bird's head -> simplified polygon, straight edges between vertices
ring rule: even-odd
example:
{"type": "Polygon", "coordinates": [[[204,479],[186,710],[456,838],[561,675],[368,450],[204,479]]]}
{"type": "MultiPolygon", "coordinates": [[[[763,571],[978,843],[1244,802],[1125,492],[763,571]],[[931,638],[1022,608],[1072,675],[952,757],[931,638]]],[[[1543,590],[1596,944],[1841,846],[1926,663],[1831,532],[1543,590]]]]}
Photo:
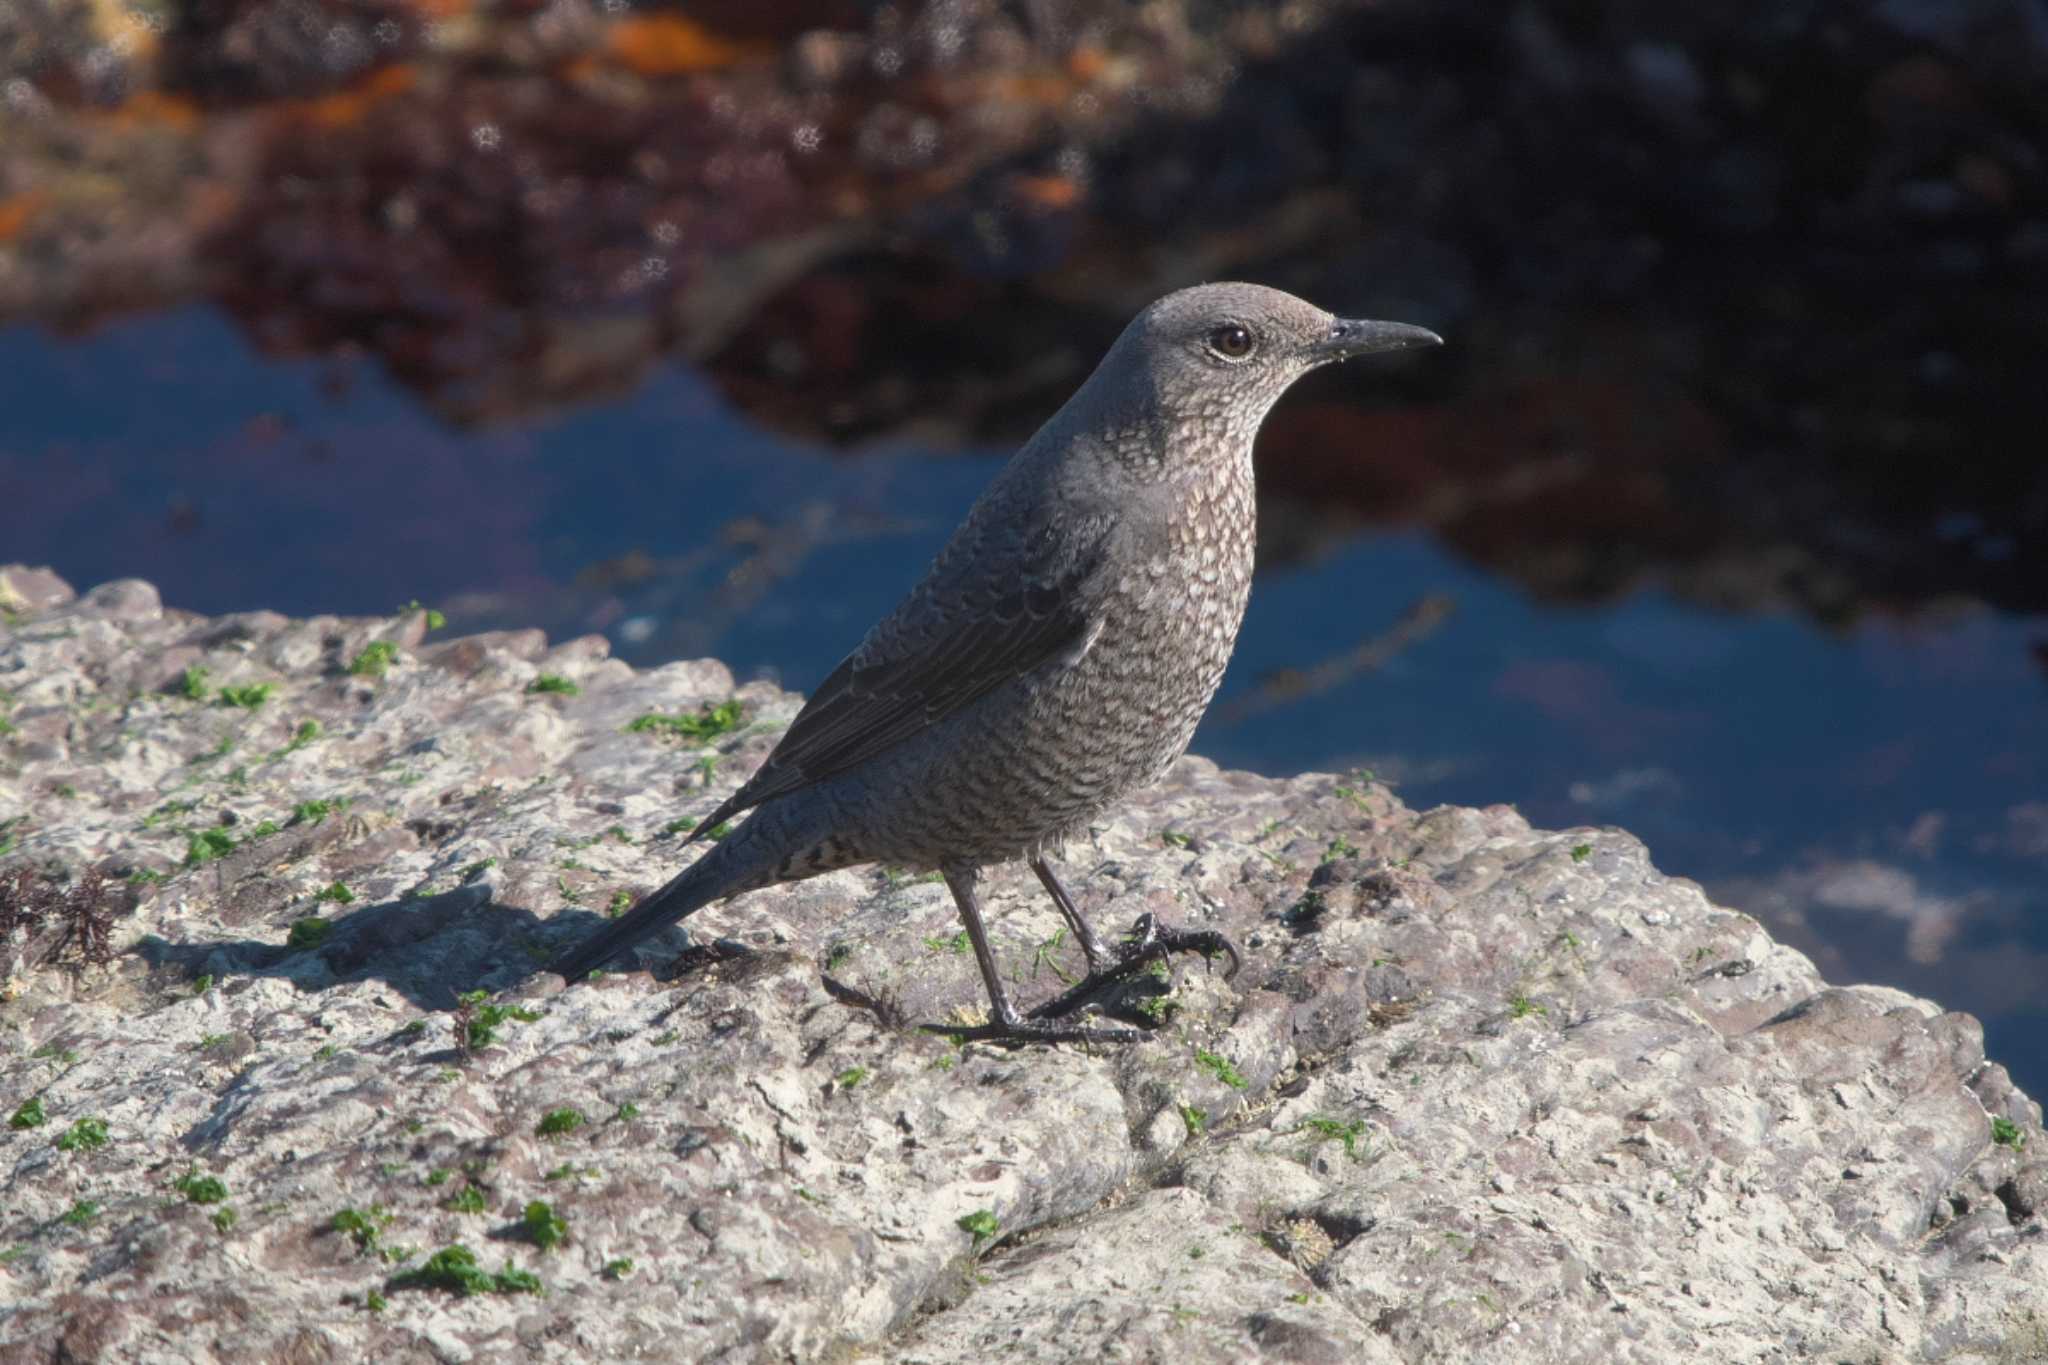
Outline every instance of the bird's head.
{"type": "Polygon", "coordinates": [[[1127,421],[1191,425],[1249,438],[1271,407],[1292,383],[1314,368],[1361,355],[1439,345],[1442,339],[1427,329],[1400,323],[1341,319],[1284,291],[1247,283],[1214,283],[1183,289],[1153,302],[1128,325],[1087,385],[1093,396],[1129,413],[1127,421]]]}

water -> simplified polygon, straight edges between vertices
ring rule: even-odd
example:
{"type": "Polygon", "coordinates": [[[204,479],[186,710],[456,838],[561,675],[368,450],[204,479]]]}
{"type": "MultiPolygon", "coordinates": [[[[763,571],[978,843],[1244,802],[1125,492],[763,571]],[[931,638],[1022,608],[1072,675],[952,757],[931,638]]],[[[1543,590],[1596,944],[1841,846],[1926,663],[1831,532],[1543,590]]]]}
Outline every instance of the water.
{"type": "MultiPolygon", "coordinates": [[[[1415,805],[1513,803],[1538,825],[1616,824],[1646,839],[1662,869],[1691,877],[1815,957],[1832,980],[1892,983],[1984,1018],[1992,1050],[2034,1094],[2048,1093],[2048,891],[2048,690],[2040,651],[2048,620],[1964,605],[1828,629],[1801,615],[1711,611],[1650,588],[1597,607],[1549,604],[1459,558],[1424,531],[1357,530],[1262,572],[1231,674],[1194,747],[1221,762],[1271,773],[1372,767],[1415,805]],[[1425,603],[1411,637],[1368,670],[1331,669],[1325,688],[1295,697],[1264,684],[1378,640],[1425,603]]],[[[557,636],[596,630],[636,664],[707,653],[800,690],[814,685],[919,572],[1001,459],[1000,453],[884,447],[837,453],[769,434],[739,418],[693,370],[668,365],[619,399],[475,431],[447,427],[364,362],[264,360],[216,313],[196,307],[130,320],[75,339],[20,326],[0,331],[0,558],[50,564],[80,588],[121,575],[151,578],[171,604],[209,613],[263,607],[294,613],[382,613],[414,598],[446,610],[452,631],[538,623],[557,636]]]]}

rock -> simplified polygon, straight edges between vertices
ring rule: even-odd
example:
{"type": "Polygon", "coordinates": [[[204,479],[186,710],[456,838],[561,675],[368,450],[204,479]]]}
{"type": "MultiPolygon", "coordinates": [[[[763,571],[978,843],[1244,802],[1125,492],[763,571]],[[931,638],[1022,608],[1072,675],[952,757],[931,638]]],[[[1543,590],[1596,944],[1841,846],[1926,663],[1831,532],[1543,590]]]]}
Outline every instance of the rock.
{"type": "MultiPolygon", "coordinates": [[[[1885,988],[1831,985],[1751,919],[1660,873],[1621,830],[1535,831],[1510,809],[1409,811],[1387,790],[1314,774],[1271,781],[1190,759],[1067,853],[1086,912],[1119,930],[1147,911],[1234,935],[1246,959],[1232,980],[1192,962],[1136,995],[1156,1031],[1128,1050],[962,1048],[899,1022],[966,1018],[982,991],[942,886],[882,868],[843,872],[710,908],[668,939],[661,979],[631,969],[567,991],[536,964],[696,854],[677,837],[758,762],[798,700],[708,661],[634,673],[595,648],[517,635],[429,644],[405,621],[194,620],[131,583],[83,595],[45,583],[0,639],[0,690],[33,689],[60,743],[1,738],[0,813],[16,864],[64,879],[103,864],[144,870],[109,964],[31,961],[35,927],[6,918],[0,1049],[0,1264],[14,1310],[0,1327],[9,1354],[139,1360],[173,1338],[189,1356],[737,1358],[1324,1360],[1747,1357],[2026,1359],[2048,1332],[2048,1189],[2040,1108],[1985,1058],[1975,1022],[1885,988]],[[146,684],[174,648],[222,682],[273,685],[255,706],[224,706],[146,684]],[[702,735],[629,726],[641,715],[694,716],[737,696],[738,724],[702,735]],[[401,642],[380,677],[348,669],[369,639],[401,642]],[[544,667],[581,691],[526,692],[544,667]]],[[[1028,871],[1003,868],[989,887],[996,951],[1024,997],[1051,993],[1081,965],[1028,871]]]]}
{"type": "Polygon", "coordinates": [[[28,612],[41,611],[69,600],[74,595],[69,585],[49,568],[12,565],[0,571],[0,608],[12,612],[28,612]]]}

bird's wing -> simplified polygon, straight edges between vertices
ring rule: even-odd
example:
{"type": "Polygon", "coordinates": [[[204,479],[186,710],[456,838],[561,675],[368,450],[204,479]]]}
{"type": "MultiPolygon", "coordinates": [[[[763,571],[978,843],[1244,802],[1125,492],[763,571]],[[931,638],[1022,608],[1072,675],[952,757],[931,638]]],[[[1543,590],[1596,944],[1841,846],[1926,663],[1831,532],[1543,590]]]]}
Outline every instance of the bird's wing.
{"type": "Polygon", "coordinates": [[[929,582],[824,681],[811,697],[764,764],[742,788],[696,827],[700,833],[755,805],[846,772],[951,715],[995,689],[1055,659],[1084,653],[1099,625],[1098,595],[1087,590],[1100,562],[1093,555],[1064,574],[1018,586],[961,591],[939,612],[929,582]]]}

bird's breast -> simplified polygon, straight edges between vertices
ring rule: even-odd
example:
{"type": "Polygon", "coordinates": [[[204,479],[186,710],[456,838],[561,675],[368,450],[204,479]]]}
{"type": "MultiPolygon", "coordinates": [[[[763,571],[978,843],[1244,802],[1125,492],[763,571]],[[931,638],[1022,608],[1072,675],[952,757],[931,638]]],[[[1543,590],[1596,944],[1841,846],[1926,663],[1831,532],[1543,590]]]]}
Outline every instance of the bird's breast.
{"type": "Polygon", "coordinates": [[[1194,484],[1179,492],[1164,525],[1143,539],[1145,550],[1118,565],[1094,644],[1076,666],[1051,682],[1065,708],[1097,735],[1109,756],[1129,753],[1129,765],[1149,770],[1164,766],[1180,753],[1222,679],[1248,600],[1255,538],[1255,516],[1248,476],[1194,484]]]}
{"type": "Polygon", "coordinates": [[[1247,468],[1244,487],[1187,497],[1172,515],[1112,557],[1086,645],[1050,661],[933,732],[862,790],[887,794],[887,803],[863,797],[861,811],[889,809],[891,818],[860,829],[860,846],[871,856],[905,862],[998,861],[1069,838],[1123,796],[1159,776],[1183,751],[1223,676],[1248,599],[1255,531],[1247,468]]]}

